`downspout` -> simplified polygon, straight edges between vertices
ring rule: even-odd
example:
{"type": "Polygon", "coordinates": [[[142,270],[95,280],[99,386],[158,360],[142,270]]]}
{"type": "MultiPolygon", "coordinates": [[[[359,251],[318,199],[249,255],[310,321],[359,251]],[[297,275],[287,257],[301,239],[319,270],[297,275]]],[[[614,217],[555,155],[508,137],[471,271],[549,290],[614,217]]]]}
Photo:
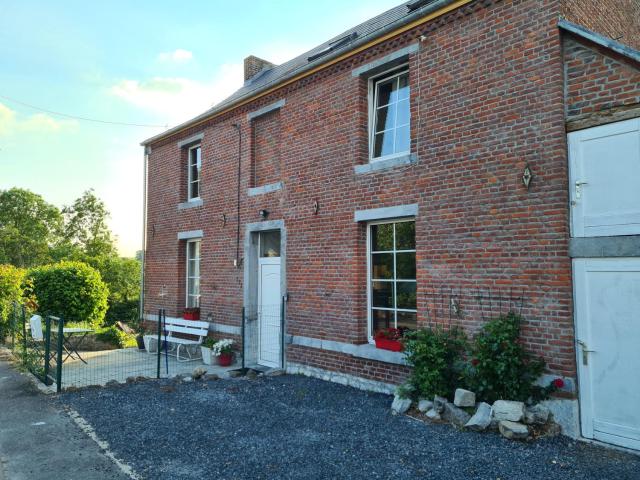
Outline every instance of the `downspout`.
{"type": "Polygon", "coordinates": [[[148,173],[148,163],[151,147],[146,146],[144,150],[143,171],[143,218],[142,239],[141,262],[140,298],[139,303],[139,318],[140,324],[144,319],[144,304],[145,282],[145,267],[146,259],[147,237],[147,203],[148,173]]]}
{"type": "Polygon", "coordinates": [[[240,212],[241,190],[241,159],[242,137],[241,129],[239,124],[232,124],[233,127],[236,128],[238,135],[238,153],[237,176],[237,221],[236,244],[236,257],[233,265],[237,268],[240,268],[241,264],[240,259],[240,233],[241,225],[240,212]]]}

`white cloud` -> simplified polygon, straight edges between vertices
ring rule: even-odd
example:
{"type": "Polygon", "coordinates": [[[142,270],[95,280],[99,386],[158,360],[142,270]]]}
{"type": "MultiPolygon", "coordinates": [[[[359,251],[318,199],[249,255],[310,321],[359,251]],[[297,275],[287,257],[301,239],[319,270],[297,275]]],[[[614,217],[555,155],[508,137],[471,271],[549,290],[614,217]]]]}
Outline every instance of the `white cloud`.
{"type": "Polygon", "coordinates": [[[39,113],[31,115],[20,115],[16,112],[0,102],[0,136],[26,132],[46,133],[57,132],[76,127],[78,122],[74,120],[58,120],[49,115],[43,113],[39,113]]]}
{"type": "Polygon", "coordinates": [[[163,52],[158,55],[158,59],[162,62],[167,62],[180,63],[188,61],[193,58],[193,53],[190,51],[182,49],[177,49],[171,52],[163,52]]]}
{"type": "Polygon", "coordinates": [[[228,96],[243,85],[243,64],[226,64],[221,66],[217,73],[211,80],[203,82],[182,77],[155,77],[148,80],[122,80],[109,89],[112,94],[139,108],[159,114],[163,121],[167,121],[172,126],[203,112],[228,96]]]}

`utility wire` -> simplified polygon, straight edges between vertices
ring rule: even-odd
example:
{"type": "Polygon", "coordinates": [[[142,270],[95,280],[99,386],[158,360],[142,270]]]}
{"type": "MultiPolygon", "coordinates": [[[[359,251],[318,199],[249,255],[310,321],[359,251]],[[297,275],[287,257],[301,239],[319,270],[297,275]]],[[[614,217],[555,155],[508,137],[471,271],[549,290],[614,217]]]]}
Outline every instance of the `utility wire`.
{"type": "Polygon", "coordinates": [[[46,109],[20,101],[10,97],[0,95],[0,98],[29,108],[50,114],[77,120],[81,121],[85,121],[103,124],[138,127],[161,128],[168,128],[168,125],[164,125],[142,124],[121,122],[109,121],[91,118],[72,115],[46,109]]]}

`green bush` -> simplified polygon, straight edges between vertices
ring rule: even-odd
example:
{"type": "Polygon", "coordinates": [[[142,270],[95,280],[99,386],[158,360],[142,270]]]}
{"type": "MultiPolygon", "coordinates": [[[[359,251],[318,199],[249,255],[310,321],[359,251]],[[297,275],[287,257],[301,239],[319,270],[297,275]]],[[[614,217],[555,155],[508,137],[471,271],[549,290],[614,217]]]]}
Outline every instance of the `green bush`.
{"type": "Polygon", "coordinates": [[[545,394],[545,390],[534,384],[543,372],[545,365],[543,360],[531,357],[524,349],[520,339],[521,317],[513,312],[486,323],[473,340],[471,350],[471,358],[467,376],[468,385],[476,394],[479,400],[491,403],[498,399],[526,401],[530,398],[538,399],[545,394]]]}
{"type": "Polygon", "coordinates": [[[23,294],[22,283],[25,272],[22,270],[11,265],[0,265],[0,342],[8,334],[9,320],[13,307],[13,302],[20,302],[23,294]]]}
{"type": "Polygon", "coordinates": [[[129,300],[116,302],[109,302],[108,308],[104,322],[105,325],[112,325],[119,321],[129,324],[137,324],[139,321],[139,302],[138,298],[133,300],[129,300]]]}
{"type": "Polygon", "coordinates": [[[110,344],[118,348],[122,348],[136,346],[137,344],[134,336],[125,333],[114,326],[108,326],[96,330],[95,336],[97,340],[110,344]]]}
{"type": "Polygon", "coordinates": [[[409,388],[417,397],[430,398],[437,394],[451,399],[456,388],[461,386],[460,382],[464,377],[464,355],[468,342],[463,330],[454,327],[449,330],[445,330],[440,327],[421,329],[407,334],[405,342],[405,352],[408,363],[413,369],[408,380],[409,388]]]}
{"type": "Polygon", "coordinates": [[[87,322],[96,327],[100,326],[104,318],[107,308],[108,288],[102,280],[98,271],[84,263],[63,261],[59,263],[35,268],[28,273],[32,283],[32,291],[38,306],[38,310],[43,314],[62,315],[66,322],[87,322]]]}

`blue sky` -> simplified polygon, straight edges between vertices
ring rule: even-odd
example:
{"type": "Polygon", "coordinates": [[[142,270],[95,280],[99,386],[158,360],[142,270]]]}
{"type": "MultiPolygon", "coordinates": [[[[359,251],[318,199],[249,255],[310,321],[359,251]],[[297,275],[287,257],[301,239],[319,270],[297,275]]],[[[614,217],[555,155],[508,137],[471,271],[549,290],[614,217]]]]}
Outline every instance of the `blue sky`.
{"type": "Polygon", "coordinates": [[[251,53],[279,64],[363,21],[399,4],[401,0],[325,0],[321,2],[293,0],[201,1],[113,1],[107,2],[5,0],[0,5],[0,190],[16,186],[33,190],[58,206],[68,204],[91,187],[104,199],[112,214],[111,227],[117,235],[121,254],[131,255],[140,248],[142,213],[142,151],[139,142],[162,131],[164,127],[137,127],[81,121],[33,109],[16,101],[51,111],[115,122],[173,126],[207,109],[233,92],[242,84],[242,60],[251,53]]]}

